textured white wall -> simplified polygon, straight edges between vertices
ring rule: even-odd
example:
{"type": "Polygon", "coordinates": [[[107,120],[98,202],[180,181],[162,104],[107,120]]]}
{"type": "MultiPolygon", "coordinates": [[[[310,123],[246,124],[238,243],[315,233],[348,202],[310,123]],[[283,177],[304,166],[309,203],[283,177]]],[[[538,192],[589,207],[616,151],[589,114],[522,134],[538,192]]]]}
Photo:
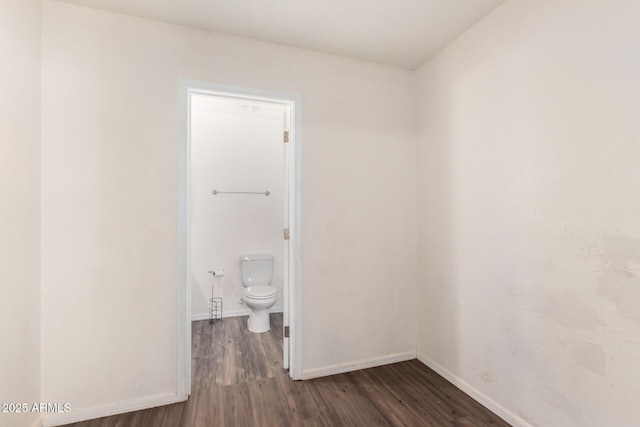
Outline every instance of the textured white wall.
{"type": "Polygon", "coordinates": [[[190,189],[191,230],[190,245],[190,266],[192,285],[192,314],[198,318],[209,315],[209,300],[213,283],[215,296],[223,298],[224,315],[248,314],[247,306],[238,302],[243,296],[239,265],[239,255],[262,253],[274,255],[274,271],[271,285],[279,291],[272,311],[282,311],[283,193],[283,129],[284,107],[240,100],[231,101],[204,95],[193,95],[191,104],[190,189]],[[270,191],[270,195],[211,194],[213,189],[232,191],[270,191]],[[225,269],[225,276],[214,278],[207,271],[225,269]]]}
{"type": "MultiPolygon", "coordinates": [[[[21,1],[1,0],[0,5],[0,55],[2,62],[0,69],[0,279],[2,295],[0,299],[0,324],[2,328],[0,355],[0,403],[28,403],[30,411],[32,403],[40,402],[40,110],[40,49],[40,0],[27,0],[21,1]]],[[[33,426],[39,418],[37,413],[20,414],[0,413],[0,426],[33,426]]]]}
{"type": "Polygon", "coordinates": [[[508,1],[420,69],[420,136],[418,152],[419,296],[418,351],[533,426],[637,426],[640,413],[637,402],[640,391],[640,190],[640,44],[640,3],[634,0],[547,0],[539,1],[508,1]]]}
{"type": "Polygon", "coordinates": [[[186,78],[301,94],[302,98],[302,195],[303,370],[309,370],[415,350],[413,294],[415,290],[415,122],[412,73],[404,70],[122,16],[55,2],[44,2],[42,220],[43,331],[43,399],[69,401],[79,410],[119,401],[165,394],[175,390],[175,298],[177,275],[178,78],[186,78]]]}

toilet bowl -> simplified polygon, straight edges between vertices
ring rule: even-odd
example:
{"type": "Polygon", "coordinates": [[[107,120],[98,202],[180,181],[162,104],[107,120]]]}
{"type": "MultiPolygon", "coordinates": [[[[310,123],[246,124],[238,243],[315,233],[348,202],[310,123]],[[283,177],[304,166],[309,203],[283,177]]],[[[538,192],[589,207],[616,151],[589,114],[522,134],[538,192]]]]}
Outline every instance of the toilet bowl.
{"type": "Polygon", "coordinates": [[[243,292],[243,299],[249,310],[248,328],[250,332],[261,333],[270,330],[269,308],[273,306],[277,299],[277,289],[269,284],[271,284],[273,269],[273,255],[245,255],[240,257],[241,280],[244,287],[243,292]]]}
{"type": "Polygon", "coordinates": [[[270,330],[270,325],[269,310],[275,303],[277,299],[277,291],[275,287],[263,285],[250,286],[245,288],[243,294],[245,303],[250,310],[248,322],[248,328],[250,332],[261,333],[270,330]]]}

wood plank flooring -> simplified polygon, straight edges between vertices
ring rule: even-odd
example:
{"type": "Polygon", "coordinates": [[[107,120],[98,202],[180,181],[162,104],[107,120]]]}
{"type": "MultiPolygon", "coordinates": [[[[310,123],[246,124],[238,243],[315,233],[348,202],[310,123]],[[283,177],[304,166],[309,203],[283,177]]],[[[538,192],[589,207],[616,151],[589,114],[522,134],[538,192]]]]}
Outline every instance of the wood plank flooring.
{"type": "Polygon", "coordinates": [[[271,331],[261,334],[249,333],[246,327],[247,317],[227,318],[211,326],[206,320],[192,323],[192,394],[187,402],[72,424],[77,427],[187,427],[238,426],[242,427],[317,426],[356,426],[493,427],[510,427],[507,423],[472,399],[436,373],[416,360],[306,381],[292,381],[282,366],[282,314],[271,314],[271,331]]]}

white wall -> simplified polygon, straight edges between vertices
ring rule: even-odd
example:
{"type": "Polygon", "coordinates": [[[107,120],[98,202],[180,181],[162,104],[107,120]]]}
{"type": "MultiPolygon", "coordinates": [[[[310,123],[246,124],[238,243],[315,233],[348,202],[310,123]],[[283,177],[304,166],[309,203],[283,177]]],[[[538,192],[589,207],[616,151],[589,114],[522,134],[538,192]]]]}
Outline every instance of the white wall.
{"type": "Polygon", "coordinates": [[[69,401],[77,411],[96,409],[98,405],[171,393],[176,389],[175,358],[175,301],[177,274],[178,78],[186,78],[301,94],[302,98],[302,194],[303,371],[307,371],[415,351],[413,292],[415,288],[415,123],[412,74],[405,70],[148,21],[50,1],[44,2],[43,111],[43,218],[42,223],[43,331],[43,399],[69,401]]]}
{"type": "MultiPolygon", "coordinates": [[[[0,323],[3,327],[0,354],[0,402],[26,403],[31,404],[40,401],[40,150],[40,50],[40,0],[27,0],[21,1],[1,0],[0,5],[0,56],[2,60],[0,72],[0,272],[2,295],[0,299],[0,323]]],[[[38,413],[18,414],[0,413],[0,426],[33,426],[39,418],[38,413]]]]}
{"type": "Polygon", "coordinates": [[[190,208],[191,212],[190,263],[192,286],[192,313],[194,318],[202,319],[209,316],[209,300],[214,284],[214,296],[223,298],[223,315],[248,315],[247,305],[238,303],[243,296],[239,265],[240,254],[273,254],[274,267],[271,285],[277,289],[277,300],[271,310],[282,312],[282,296],[283,206],[284,106],[239,100],[231,100],[210,96],[193,94],[191,103],[190,156],[190,208]],[[269,191],[270,195],[211,194],[214,189],[222,191],[269,191]],[[225,275],[214,279],[209,270],[225,270],[225,275]]]}
{"type": "Polygon", "coordinates": [[[567,0],[511,1],[506,3],[419,69],[421,106],[418,165],[419,229],[419,286],[418,345],[421,355],[510,411],[517,422],[540,426],[638,426],[640,338],[640,119],[640,3],[634,0],[567,0]]]}

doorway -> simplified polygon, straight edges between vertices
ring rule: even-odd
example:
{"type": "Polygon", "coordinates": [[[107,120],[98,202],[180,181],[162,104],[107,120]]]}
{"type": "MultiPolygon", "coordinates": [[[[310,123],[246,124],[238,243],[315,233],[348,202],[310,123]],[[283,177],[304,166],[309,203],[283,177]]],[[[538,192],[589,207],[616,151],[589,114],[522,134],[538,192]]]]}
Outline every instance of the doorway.
{"type": "Polygon", "coordinates": [[[241,313],[243,309],[237,296],[242,287],[237,267],[240,251],[260,252],[267,246],[274,251],[274,278],[281,288],[275,310],[282,310],[283,366],[294,380],[301,377],[300,354],[300,188],[300,97],[295,95],[194,81],[182,80],[180,84],[180,125],[178,234],[179,238],[179,279],[177,297],[177,374],[178,394],[186,397],[191,392],[191,323],[194,319],[193,307],[202,312],[202,300],[209,301],[211,284],[218,297],[224,295],[222,316],[241,313]],[[256,240],[261,232],[263,241],[252,248],[250,243],[230,244],[225,249],[203,238],[203,232],[217,232],[216,241],[232,241],[232,235],[244,234],[250,240],[251,228],[233,221],[242,221],[241,212],[246,212],[245,223],[253,223],[256,240]],[[217,138],[232,141],[234,137],[244,136],[244,143],[237,139],[229,145],[217,145],[218,152],[202,152],[203,142],[215,136],[212,131],[218,131],[217,138]],[[258,139],[269,139],[272,146],[276,134],[278,139],[279,159],[255,144],[258,139]],[[262,208],[280,212],[279,218],[257,218],[254,214],[262,208]],[[192,151],[198,143],[198,154],[205,153],[207,157],[217,154],[219,158],[210,157],[210,166],[205,158],[194,159],[192,151]],[[210,259],[195,249],[209,244],[210,259]],[[245,173],[225,173],[236,169],[233,164],[244,165],[245,173]],[[202,221],[203,209],[212,209],[208,215],[208,223],[202,221]],[[202,184],[201,176],[208,176],[207,184],[202,184]],[[217,271],[218,277],[211,275],[208,271],[217,271]],[[279,240],[274,242],[274,229],[279,240]],[[228,232],[231,224],[236,232],[228,232]]]}

